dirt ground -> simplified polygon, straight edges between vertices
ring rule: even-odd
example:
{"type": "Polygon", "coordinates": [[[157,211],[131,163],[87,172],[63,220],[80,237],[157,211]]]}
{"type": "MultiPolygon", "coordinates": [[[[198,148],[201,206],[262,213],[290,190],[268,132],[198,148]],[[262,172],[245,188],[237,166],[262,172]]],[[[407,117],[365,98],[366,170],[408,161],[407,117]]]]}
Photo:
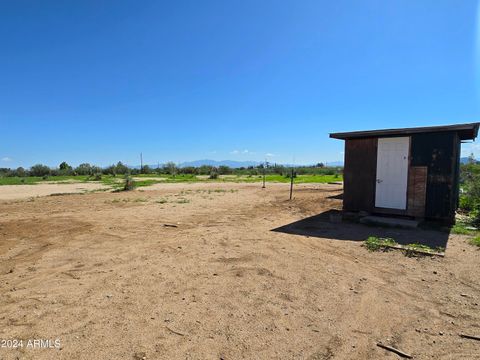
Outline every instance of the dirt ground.
{"type": "Polygon", "coordinates": [[[4,185],[0,187],[0,201],[3,200],[26,199],[34,197],[54,195],[77,193],[84,193],[90,191],[95,191],[108,189],[109,187],[102,184],[93,182],[85,183],[74,182],[68,183],[57,183],[49,182],[51,183],[46,183],[31,185],[4,185]]]}
{"type": "Polygon", "coordinates": [[[288,184],[269,184],[263,191],[258,184],[203,184],[158,184],[150,188],[122,193],[96,193],[35,198],[31,200],[0,200],[0,339],[60,339],[60,349],[0,348],[0,359],[339,359],[398,359],[396,355],[375,346],[378,341],[394,346],[420,359],[480,359],[480,341],[459,338],[460,332],[480,336],[480,252],[468,244],[464,236],[449,235],[445,258],[410,258],[397,251],[369,253],[361,244],[369,232],[414,239],[446,235],[424,230],[388,230],[352,224],[311,221],[296,234],[296,223],[316,214],[341,207],[340,186],[310,184],[297,187],[294,201],[288,202],[288,184]]]}

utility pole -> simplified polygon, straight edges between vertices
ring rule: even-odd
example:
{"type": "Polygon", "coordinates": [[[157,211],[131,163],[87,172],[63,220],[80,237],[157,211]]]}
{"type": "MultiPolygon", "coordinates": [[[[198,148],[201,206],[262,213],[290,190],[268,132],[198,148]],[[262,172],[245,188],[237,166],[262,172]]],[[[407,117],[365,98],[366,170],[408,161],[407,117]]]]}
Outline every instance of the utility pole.
{"type": "Polygon", "coordinates": [[[140,153],[140,157],[141,163],[140,173],[143,173],[143,157],[142,153],[140,153]]]}
{"type": "Polygon", "coordinates": [[[262,187],[263,189],[266,188],[266,166],[267,162],[265,158],[265,162],[263,168],[263,185],[262,187]]]}
{"type": "Polygon", "coordinates": [[[291,173],[291,177],[290,196],[289,200],[292,200],[293,189],[294,179],[294,169],[292,166],[291,173]]]}

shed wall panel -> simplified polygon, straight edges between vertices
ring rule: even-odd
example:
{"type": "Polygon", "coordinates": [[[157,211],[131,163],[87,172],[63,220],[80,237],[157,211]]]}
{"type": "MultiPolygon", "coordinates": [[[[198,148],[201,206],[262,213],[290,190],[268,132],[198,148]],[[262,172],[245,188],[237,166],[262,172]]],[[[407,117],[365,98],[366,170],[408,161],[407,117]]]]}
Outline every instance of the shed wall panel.
{"type": "Polygon", "coordinates": [[[348,211],[373,211],[374,206],[376,175],[377,149],[377,138],[366,138],[364,139],[356,139],[346,140],[345,147],[344,187],[344,209],[348,211]]]}
{"type": "Polygon", "coordinates": [[[425,215],[426,192],[428,168],[425,166],[421,167],[417,166],[410,167],[408,190],[408,215],[419,217],[424,217],[425,215]]]}
{"type": "Polygon", "coordinates": [[[457,161],[458,134],[451,132],[444,132],[440,133],[428,133],[416,134],[412,136],[411,166],[426,166],[428,169],[426,199],[425,214],[426,217],[439,219],[453,219],[456,210],[457,196],[455,192],[457,188],[456,180],[458,171],[456,167],[457,161]]]}

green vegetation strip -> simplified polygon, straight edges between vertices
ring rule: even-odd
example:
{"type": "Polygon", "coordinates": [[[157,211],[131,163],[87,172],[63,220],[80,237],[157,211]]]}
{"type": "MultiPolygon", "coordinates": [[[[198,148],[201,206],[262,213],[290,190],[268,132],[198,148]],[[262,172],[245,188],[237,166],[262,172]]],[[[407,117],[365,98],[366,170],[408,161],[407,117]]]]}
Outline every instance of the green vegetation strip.
{"type": "MultiPolygon", "coordinates": [[[[78,175],[76,176],[59,176],[29,177],[0,177],[0,185],[32,185],[53,182],[53,183],[86,182],[100,182],[105,185],[115,188],[121,188],[124,184],[124,176],[102,175],[90,176],[78,175]]],[[[263,182],[263,177],[259,175],[250,176],[248,175],[235,175],[221,176],[214,179],[195,175],[185,174],[177,175],[151,174],[134,176],[137,178],[147,177],[144,179],[135,181],[136,187],[149,186],[158,183],[183,183],[187,182],[191,183],[204,182],[225,182],[248,183],[263,182]]],[[[338,182],[343,180],[341,175],[299,175],[294,179],[295,183],[323,183],[338,182]]],[[[291,178],[281,175],[272,174],[266,176],[266,182],[285,183],[289,183],[291,178]]]]}
{"type": "Polygon", "coordinates": [[[479,236],[472,238],[469,242],[470,244],[475,246],[480,247],[480,236],[479,236]]]}
{"type": "Polygon", "coordinates": [[[403,250],[407,256],[411,256],[414,254],[419,254],[440,256],[444,256],[445,249],[440,247],[433,249],[428,246],[416,243],[405,245],[398,244],[394,239],[390,238],[380,238],[372,236],[365,241],[364,246],[370,251],[375,251],[392,249],[396,249],[403,250]]]}

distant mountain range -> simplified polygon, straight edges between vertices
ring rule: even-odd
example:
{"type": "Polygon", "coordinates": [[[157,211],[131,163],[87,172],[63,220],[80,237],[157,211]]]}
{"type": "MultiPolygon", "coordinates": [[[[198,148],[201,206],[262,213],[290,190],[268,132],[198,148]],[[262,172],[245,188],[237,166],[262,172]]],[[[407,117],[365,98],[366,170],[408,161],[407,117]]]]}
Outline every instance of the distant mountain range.
{"type": "MultiPolygon", "coordinates": [[[[460,164],[465,164],[469,162],[469,157],[461,157],[460,161],[462,163],[460,164]]],[[[477,164],[480,163],[480,161],[476,159],[476,161],[475,161],[477,164]]]]}
{"type": "Polygon", "coordinates": [[[261,164],[261,162],[253,161],[241,161],[225,160],[219,161],[213,160],[206,159],[202,160],[197,160],[188,162],[184,162],[177,165],[180,167],[197,167],[205,165],[217,167],[222,166],[227,166],[231,168],[236,168],[253,166],[257,166],[261,164]]]}
{"type": "MultiPolygon", "coordinates": [[[[204,160],[199,160],[184,162],[175,165],[181,168],[188,167],[198,167],[206,165],[216,167],[223,166],[227,166],[231,168],[237,168],[255,166],[253,167],[263,164],[263,162],[255,161],[245,161],[223,160],[220,161],[208,159],[202,159],[204,160]]],[[[344,161],[333,161],[331,162],[327,162],[325,166],[332,167],[344,167],[344,161]]],[[[294,164],[296,165],[288,164],[281,164],[277,164],[289,167],[294,166],[294,167],[305,166],[311,166],[312,164],[308,165],[294,164]]],[[[165,164],[147,164],[150,168],[154,169],[158,166],[162,167],[165,164]]],[[[464,164],[468,163],[469,157],[461,157],[460,162],[464,164]]],[[[131,168],[140,169],[140,165],[136,165],[134,166],[128,166],[131,168]]],[[[274,162],[270,161],[269,164],[274,164],[274,162]]]]}
{"type": "MultiPolygon", "coordinates": [[[[255,161],[242,161],[226,160],[216,161],[218,160],[202,159],[204,160],[199,160],[184,162],[176,165],[179,167],[199,167],[204,165],[217,167],[222,166],[227,166],[231,168],[237,168],[255,166],[253,167],[263,164],[263,162],[255,161]]],[[[343,166],[343,161],[328,162],[326,166],[343,166]]],[[[165,164],[153,164],[155,165],[148,164],[149,167],[154,169],[158,166],[162,167],[165,164]]],[[[296,165],[288,164],[278,164],[285,166],[306,166],[297,164],[296,165]]],[[[130,168],[140,169],[140,164],[135,166],[130,166],[130,168]]],[[[275,162],[270,161],[270,165],[275,162]]]]}
{"type": "MultiPolygon", "coordinates": [[[[202,159],[204,160],[199,160],[184,162],[176,165],[179,167],[199,167],[205,165],[217,167],[222,166],[227,166],[231,168],[237,168],[253,166],[257,166],[263,164],[263,162],[255,161],[245,161],[223,160],[219,161],[207,159],[202,159]]],[[[344,167],[344,161],[332,161],[325,164],[330,167],[344,167]]],[[[460,162],[464,164],[468,163],[469,157],[461,157],[460,162]]],[[[290,164],[278,164],[289,167],[294,166],[308,166],[310,165],[290,164]]],[[[151,165],[149,164],[147,165],[151,168],[157,168],[158,164],[151,165]]],[[[140,169],[140,164],[135,166],[129,166],[132,168],[140,169]]],[[[270,165],[275,162],[270,161],[270,165]]],[[[160,167],[164,166],[160,163],[160,167]]]]}
{"type": "MultiPolygon", "coordinates": [[[[188,167],[212,166],[214,167],[227,166],[232,168],[236,168],[253,166],[257,166],[261,164],[261,162],[251,161],[241,161],[225,160],[219,161],[207,159],[202,160],[198,160],[180,163],[175,165],[181,168],[188,167]]],[[[161,167],[166,164],[155,164],[153,165],[149,164],[145,164],[154,169],[159,166],[161,167]]],[[[136,165],[134,166],[128,166],[131,168],[140,169],[141,165],[136,165]]]]}

